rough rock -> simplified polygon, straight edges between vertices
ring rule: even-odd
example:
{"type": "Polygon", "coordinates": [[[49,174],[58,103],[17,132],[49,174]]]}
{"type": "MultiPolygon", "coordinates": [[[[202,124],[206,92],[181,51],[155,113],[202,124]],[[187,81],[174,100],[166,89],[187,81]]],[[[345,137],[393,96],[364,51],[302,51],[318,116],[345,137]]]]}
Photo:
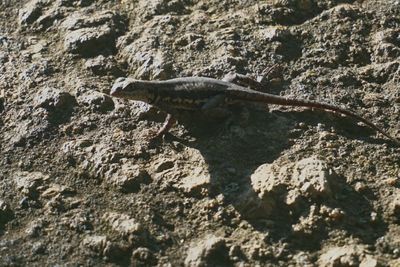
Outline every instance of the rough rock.
{"type": "Polygon", "coordinates": [[[46,29],[52,26],[57,20],[61,20],[65,15],[63,11],[58,7],[54,7],[45,11],[35,22],[35,24],[39,26],[37,27],[41,30],[46,29]]]}
{"type": "Polygon", "coordinates": [[[184,177],[180,180],[178,185],[176,186],[184,192],[191,195],[196,196],[203,196],[208,194],[208,191],[211,185],[211,178],[209,174],[204,174],[202,168],[198,168],[193,170],[193,172],[190,176],[184,177]]]}
{"type": "Polygon", "coordinates": [[[198,242],[192,244],[187,253],[187,256],[184,262],[186,266],[194,266],[198,267],[207,266],[224,266],[229,264],[229,260],[228,249],[226,246],[226,241],[222,238],[213,235],[209,235],[204,238],[198,242]]]}
{"type": "MultiPolygon", "coordinates": [[[[39,40],[32,45],[27,48],[26,52],[32,54],[32,59],[39,59],[41,58],[43,53],[48,50],[49,44],[49,43],[42,39],[43,40],[39,40]]],[[[51,67],[48,67],[46,71],[44,72],[50,73],[51,71],[51,67]]]]}
{"type": "Polygon", "coordinates": [[[389,30],[381,31],[376,33],[373,38],[374,46],[373,60],[378,63],[383,63],[388,61],[388,59],[397,60],[400,56],[400,50],[398,37],[400,33],[398,29],[389,30]]]}
{"type": "Polygon", "coordinates": [[[46,223],[43,219],[37,219],[29,223],[24,232],[29,237],[35,238],[33,237],[39,237],[41,233],[43,228],[45,227],[46,223]]]}
{"type": "MultiPolygon", "coordinates": [[[[35,44],[38,46],[34,45],[27,50],[27,53],[31,54],[33,58],[38,57],[38,59],[31,63],[29,63],[24,67],[23,71],[19,74],[19,78],[23,81],[25,86],[28,88],[34,87],[40,90],[43,89],[36,85],[40,84],[54,72],[54,70],[50,62],[44,58],[41,58],[41,55],[38,53],[33,55],[32,53],[39,51],[36,49],[41,49],[40,46],[44,49],[45,48],[44,43],[39,42],[35,44]]],[[[24,94],[25,90],[20,90],[16,93],[20,94],[24,94]]]]}
{"type": "Polygon", "coordinates": [[[92,56],[100,54],[104,50],[113,53],[115,49],[115,45],[114,42],[115,38],[114,33],[110,27],[105,25],[99,27],[93,28],[85,28],[72,31],[68,32],[65,36],[64,42],[64,46],[65,50],[71,53],[78,54],[85,56],[92,56]]]}
{"type": "Polygon", "coordinates": [[[87,249],[91,251],[89,252],[94,252],[100,256],[104,255],[107,248],[111,243],[106,236],[103,236],[96,235],[92,236],[88,236],[83,239],[81,243],[82,247],[86,248],[87,249]]]}
{"type": "Polygon", "coordinates": [[[103,220],[109,224],[113,230],[114,230],[123,236],[127,236],[131,234],[140,234],[143,232],[143,228],[141,224],[136,221],[135,219],[131,218],[127,215],[113,212],[108,212],[103,215],[103,220]]]}
{"type": "Polygon", "coordinates": [[[63,26],[67,31],[64,38],[64,48],[69,52],[75,54],[79,54],[85,57],[88,57],[98,55],[102,53],[111,54],[115,52],[115,42],[118,35],[124,31],[124,21],[119,15],[112,12],[99,12],[101,13],[91,14],[79,13],[75,14],[64,21],[63,26]]]}
{"type": "Polygon", "coordinates": [[[33,255],[38,254],[44,254],[46,250],[46,245],[42,242],[38,241],[33,243],[31,248],[31,252],[33,255]]]}
{"type": "Polygon", "coordinates": [[[197,51],[203,49],[205,44],[204,37],[201,35],[193,33],[187,33],[179,38],[174,42],[174,46],[176,49],[180,49],[180,47],[184,47],[197,51]]]}
{"type": "Polygon", "coordinates": [[[381,263],[377,259],[370,255],[368,253],[364,247],[360,245],[348,245],[346,246],[329,248],[327,251],[320,256],[318,262],[319,266],[324,267],[347,266],[374,267],[378,267],[381,263]]]}
{"type": "Polygon", "coordinates": [[[151,266],[156,264],[157,263],[157,259],[151,251],[147,248],[143,247],[139,247],[132,252],[131,259],[131,265],[134,266],[151,266]]]}
{"type": "Polygon", "coordinates": [[[44,206],[45,212],[51,214],[58,213],[68,211],[68,210],[77,208],[81,203],[81,199],[77,199],[73,197],[75,195],[75,191],[69,187],[63,186],[57,184],[53,184],[48,186],[48,188],[42,192],[40,196],[43,201],[47,201],[44,206]]]}
{"type": "Polygon", "coordinates": [[[143,18],[148,19],[152,17],[152,16],[165,14],[169,12],[172,12],[178,14],[182,14],[185,10],[185,1],[179,0],[170,1],[164,0],[140,0],[138,4],[140,9],[144,11],[144,12],[140,14],[143,18]]]}
{"type": "Polygon", "coordinates": [[[4,102],[5,102],[3,97],[0,97],[0,113],[4,110],[4,106],[5,106],[4,102]]]}
{"type": "Polygon", "coordinates": [[[286,97],[325,102],[348,108],[369,119],[395,136],[399,134],[399,29],[400,17],[399,0],[274,0],[270,1],[190,0],[27,0],[21,1],[1,0],[0,9],[0,200],[0,266],[130,266],[183,266],[190,248],[199,248],[192,258],[194,263],[206,266],[319,266],[318,258],[332,248],[346,246],[349,255],[327,257],[327,266],[400,266],[398,186],[399,182],[398,149],[383,136],[351,119],[313,109],[274,105],[256,108],[250,103],[232,107],[233,116],[222,121],[200,120],[190,110],[177,122],[165,138],[148,141],[147,132],[161,127],[166,112],[141,102],[112,98],[113,106],[107,96],[117,76],[151,80],[190,76],[221,78],[231,71],[253,77],[263,83],[259,90],[286,97]],[[58,105],[64,101],[45,97],[42,103],[35,97],[45,88],[53,88],[70,93],[77,100],[66,117],[69,106],[58,105]],[[228,248],[220,250],[222,255],[229,254],[230,261],[215,262],[219,257],[207,256],[206,239],[208,233],[221,237],[228,248]],[[47,173],[51,179],[17,182],[15,174],[22,171],[47,173]],[[63,49],[65,38],[75,33],[79,36],[68,44],[73,51],[63,49]],[[146,170],[152,180],[142,180],[140,170],[146,170]],[[106,212],[116,212],[119,216],[102,218],[106,212]],[[246,115],[239,114],[241,108],[248,108],[246,115]],[[351,248],[356,244],[361,247],[360,252],[351,248]],[[138,222],[143,230],[135,231],[138,222]],[[10,220],[9,209],[14,217],[10,220]]]}
{"type": "Polygon", "coordinates": [[[161,162],[156,166],[155,167],[155,172],[159,173],[162,172],[167,171],[165,170],[171,169],[175,166],[175,162],[171,160],[164,160],[161,162]]]}
{"type": "Polygon", "coordinates": [[[329,181],[332,178],[333,172],[327,165],[324,161],[320,160],[315,157],[311,157],[298,161],[294,167],[292,175],[292,180],[295,186],[301,190],[306,196],[313,197],[323,196],[326,197],[330,196],[331,192],[329,181]]]}
{"type": "MultiPolygon", "coordinates": [[[[102,179],[106,177],[106,174],[110,167],[114,159],[118,157],[118,153],[107,143],[94,143],[93,140],[87,139],[81,139],[83,140],[66,141],[61,147],[61,151],[66,155],[73,158],[79,166],[80,170],[87,175],[95,179],[102,179]]],[[[78,127],[87,128],[92,130],[96,129],[96,125],[91,125],[91,117],[83,117],[84,125],[78,125],[78,127]]],[[[76,129],[77,132],[82,130],[76,129]]]]}
{"type": "Polygon", "coordinates": [[[39,18],[42,12],[42,9],[46,1],[42,0],[32,0],[25,5],[24,8],[19,11],[19,23],[22,24],[30,24],[34,22],[35,20],[39,18]]]}
{"type": "Polygon", "coordinates": [[[140,189],[141,185],[149,184],[152,180],[148,172],[137,165],[128,163],[124,164],[115,168],[111,167],[111,169],[105,176],[106,182],[107,182],[117,187],[120,191],[128,193],[129,192],[136,192],[140,189]]]}
{"type": "Polygon", "coordinates": [[[78,12],[73,14],[64,20],[61,26],[66,30],[71,31],[80,29],[85,28],[91,28],[106,25],[117,30],[119,29],[118,25],[122,22],[121,17],[117,14],[113,12],[109,11],[105,11],[92,14],[94,13],[78,12]]]}
{"type": "Polygon", "coordinates": [[[297,237],[300,239],[306,239],[311,236],[315,235],[319,231],[321,230],[321,219],[320,211],[316,205],[312,205],[309,210],[307,214],[305,214],[299,218],[297,223],[293,224],[292,225],[292,233],[297,237]]]}
{"type": "Polygon", "coordinates": [[[67,92],[63,91],[62,90],[50,87],[44,87],[39,91],[34,100],[34,102],[35,106],[44,108],[48,111],[65,110],[71,108],[75,103],[75,99],[72,95],[67,92]]]}
{"type": "Polygon", "coordinates": [[[301,252],[297,254],[293,256],[293,258],[297,265],[298,266],[310,267],[314,266],[313,261],[311,255],[307,252],[301,252]]]}
{"type": "Polygon", "coordinates": [[[198,149],[190,148],[189,147],[175,155],[172,155],[167,158],[161,158],[154,161],[149,169],[154,180],[162,180],[182,192],[191,196],[198,197],[203,197],[209,194],[212,186],[211,180],[211,176],[207,168],[207,164],[205,160],[198,149]],[[186,161],[187,157],[191,159],[191,161],[186,161]]]}
{"type": "Polygon", "coordinates": [[[272,42],[273,41],[285,40],[289,35],[290,37],[290,32],[286,27],[280,26],[271,26],[259,30],[256,35],[261,39],[264,40],[272,42]]]}
{"type": "Polygon", "coordinates": [[[13,219],[13,213],[8,204],[4,202],[4,201],[0,199],[0,229],[8,222],[13,219]]]}
{"type": "Polygon", "coordinates": [[[49,114],[46,110],[42,109],[37,109],[30,112],[25,111],[25,110],[20,113],[21,115],[29,113],[31,115],[22,120],[16,121],[13,125],[13,130],[4,135],[4,139],[9,141],[11,145],[10,149],[17,147],[28,147],[38,143],[44,138],[48,137],[50,133],[49,129],[50,127],[49,114]]]}
{"type": "Polygon", "coordinates": [[[359,261],[358,257],[362,251],[363,250],[358,247],[350,246],[346,246],[342,247],[335,247],[331,248],[323,254],[320,256],[319,261],[320,266],[328,267],[339,266],[358,266],[360,262],[359,261]]]}
{"type": "Polygon", "coordinates": [[[78,103],[82,105],[90,107],[91,110],[98,112],[105,113],[110,111],[114,109],[114,103],[112,99],[109,96],[99,92],[94,91],[90,91],[85,93],[78,96],[78,103]]]}
{"type": "Polygon", "coordinates": [[[266,206],[274,206],[273,201],[274,203],[273,197],[278,194],[282,194],[286,193],[287,183],[282,179],[282,175],[280,173],[276,173],[275,168],[276,166],[268,164],[265,164],[256,169],[250,178],[252,187],[258,195],[260,199],[262,199],[266,206]]]}
{"type": "Polygon", "coordinates": [[[85,211],[81,211],[77,210],[75,214],[71,217],[66,217],[64,221],[63,219],[63,224],[64,224],[70,229],[72,229],[79,233],[86,232],[93,230],[93,223],[92,225],[93,216],[89,214],[86,214],[89,212],[85,211]]]}
{"type": "Polygon", "coordinates": [[[132,45],[125,49],[124,53],[133,54],[129,58],[129,66],[132,70],[135,69],[134,76],[140,79],[158,79],[162,80],[172,76],[173,72],[172,63],[168,55],[160,51],[140,51],[134,52],[139,48],[133,48],[132,45]]]}
{"type": "Polygon", "coordinates": [[[236,204],[238,208],[246,218],[265,218],[271,216],[276,210],[281,198],[287,193],[287,185],[284,180],[276,173],[275,166],[271,164],[264,164],[257,168],[251,176],[250,175],[251,184],[236,201],[236,204]]]}
{"type": "Polygon", "coordinates": [[[59,6],[63,6],[72,7],[72,6],[85,7],[90,5],[95,1],[93,0],[59,0],[61,1],[57,2],[59,6]]]}
{"type": "Polygon", "coordinates": [[[176,18],[172,16],[161,16],[156,18],[147,24],[144,24],[142,27],[133,29],[125,35],[119,38],[117,43],[117,47],[121,55],[126,61],[129,71],[131,71],[133,77],[140,79],[166,79],[171,77],[175,74],[174,59],[169,51],[167,52],[166,47],[153,45],[160,42],[159,37],[159,31],[166,31],[171,33],[169,34],[176,34],[174,30],[177,22],[176,18]],[[166,25],[172,25],[164,29],[166,25]]]}
{"type": "Polygon", "coordinates": [[[393,216],[396,221],[400,221],[400,194],[399,190],[396,190],[397,193],[394,194],[394,197],[390,204],[390,212],[392,216],[393,216]]]}
{"type": "Polygon", "coordinates": [[[377,267],[382,266],[382,263],[377,259],[374,256],[368,255],[367,254],[360,264],[359,267],[377,267]]]}
{"type": "MultiPolygon", "coordinates": [[[[396,73],[400,65],[400,61],[390,61],[392,62],[387,62],[380,64],[374,64],[368,65],[359,69],[359,74],[360,78],[371,83],[381,83],[388,79],[392,73],[396,73]]],[[[369,94],[364,96],[363,102],[372,107],[376,102],[380,102],[384,100],[380,96],[379,94],[371,94],[372,98],[369,94]]]]}
{"type": "MultiPolygon", "coordinates": [[[[9,58],[8,59],[8,54],[4,52],[0,52],[0,63],[3,64],[7,62],[8,62],[9,58]]],[[[0,45],[2,42],[2,38],[0,35],[0,45]]]]}
{"type": "Polygon", "coordinates": [[[18,172],[14,174],[14,179],[16,186],[17,190],[19,191],[26,196],[33,198],[37,198],[39,195],[39,191],[38,193],[39,188],[43,183],[45,181],[49,179],[49,176],[42,174],[44,173],[38,172],[18,172]]]}
{"type": "MultiPolygon", "coordinates": [[[[388,262],[389,266],[397,266],[395,267],[400,266],[400,259],[395,259],[393,261],[392,259],[389,263],[388,262]]],[[[363,266],[366,267],[368,266],[363,266]]]]}
{"type": "Polygon", "coordinates": [[[89,59],[85,62],[85,67],[90,70],[96,75],[104,75],[106,74],[120,77],[123,76],[123,72],[119,67],[117,61],[111,56],[106,57],[102,55],[97,56],[97,57],[89,59]]]}
{"type": "Polygon", "coordinates": [[[53,185],[49,185],[47,189],[46,189],[41,193],[41,197],[49,199],[60,195],[65,196],[72,196],[76,194],[75,190],[69,187],[57,184],[51,184],[53,185]]]}
{"type": "Polygon", "coordinates": [[[251,186],[237,201],[238,207],[250,218],[268,217],[277,212],[281,212],[287,209],[297,212],[303,203],[305,199],[312,199],[320,197],[330,198],[331,194],[330,180],[333,178],[333,171],[329,168],[325,162],[314,157],[311,157],[300,160],[295,163],[287,163],[281,164],[277,162],[262,165],[256,169],[250,178],[251,182],[251,186]]]}

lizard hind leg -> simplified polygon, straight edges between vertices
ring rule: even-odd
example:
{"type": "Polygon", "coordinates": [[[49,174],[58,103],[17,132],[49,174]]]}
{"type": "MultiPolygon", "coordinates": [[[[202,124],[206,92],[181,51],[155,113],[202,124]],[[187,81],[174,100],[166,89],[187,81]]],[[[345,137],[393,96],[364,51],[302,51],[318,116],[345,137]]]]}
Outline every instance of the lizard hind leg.
{"type": "Polygon", "coordinates": [[[254,78],[246,75],[240,74],[234,72],[230,72],[224,76],[222,80],[228,82],[239,85],[239,86],[248,87],[254,90],[261,91],[262,91],[263,85],[254,78]]]}
{"type": "Polygon", "coordinates": [[[208,100],[201,108],[202,111],[207,110],[213,109],[224,106],[225,102],[225,97],[223,94],[219,94],[214,96],[209,99],[208,100]]]}
{"type": "Polygon", "coordinates": [[[202,114],[210,118],[217,119],[222,119],[230,116],[231,112],[226,108],[225,101],[226,100],[224,95],[223,94],[219,94],[210,98],[201,108],[201,110],[202,114]]]}
{"type": "Polygon", "coordinates": [[[272,86],[277,83],[280,84],[282,79],[282,69],[279,64],[273,64],[272,66],[264,70],[261,75],[256,77],[252,75],[247,75],[239,74],[234,72],[230,72],[224,76],[222,80],[228,82],[232,83],[258,91],[263,92],[270,93],[271,87],[272,86]]]}
{"type": "MultiPolygon", "coordinates": [[[[262,83],[257,81],[255,78],[245,75],[232,72],[231,72],[224,76],[225,77],[221,80],[232,83],[258,91],[262,92],[265,91],[265,87],[262,83]]],[[[263,103],[247,103],[249,104],[255,109],[259,110],[268,111],[269,109],[267,104],[263,103]]]]}

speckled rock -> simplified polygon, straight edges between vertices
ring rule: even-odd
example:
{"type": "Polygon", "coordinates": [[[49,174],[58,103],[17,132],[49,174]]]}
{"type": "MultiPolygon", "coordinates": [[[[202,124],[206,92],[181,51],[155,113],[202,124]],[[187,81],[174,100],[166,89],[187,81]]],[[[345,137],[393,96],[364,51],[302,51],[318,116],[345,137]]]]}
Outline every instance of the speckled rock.
{"type": "Polygon", "coordinates": [[[315,157],[311,157],[298,161],[294,167],[292,175],[292,181],[295,187],[299,188],[305,196],[314,197],[323,196],[328,197],[331,193],[331,189],[329,185],[329,180],[332,179],[333,172],[327,165],[324,161],[320,160],[315,157]]]}
{"type": "Polygon", "coordinates": [[[199,197],[203,197],[208,195],[212,186],[211,180],[211,176],[208,170],[205,160],[198,149],[190,148],[188,147],[181,151],[177,154],[167,158],[160,158],[152,163],[149,172],[155,181],[160,180],[167,182],[180,191],[190,196],[199,197]],[[190,161],[186,161],[186,159],[190,158],[192,159],[190,161]]]}
{"type": "Polygon", "coordinates": [[[67,19],[63,24],[63,26],[67,31],[64,38],[64,49],[70,53],[77,54],[86,57],[98,55],[102,53],[111,54],[115,52],[115,41],[117,37],[124,28],[122,18],[117,14],[110,12],[102,12],[97,14],[93,14],[77,13],[67,19]]]}
{"type": "Polygon", "coordinates": [[[268,217],[277,212],[281,212],[285,210],[297,211],[305,199],[311,199],[319,197],[329,198],[332,192],[329,181],[334,177],[333,171],[329,168],[325,162],[314,157],[310,157],[299,161],[295,163],[286,163],[282,165],[278,161],[271,164],[265,164],[258,167],[250,177],[251,182],[251,186],[237,201],[238,206],[250,218],[268,217]]]}
{"type": "Polygon", "coordinates": [[[14,174],[14,179],[16,184],[16,188],[23,194],[32,198],[34,198],[38,197],[38,191],[43,182],[49,179],[49,176],[39,172],[19,172],[14,174]]]}
{"type": "Polygon", "coordinates": [[[41,235],[42,233],[43,228],[47,225],[47,222],[42,219],[38,219],[31,221],[27,226],[24,232],[28,237],[37,237],[41,235]]]}
{"type": "Polygon", "coordinates": [[[137,165],[131,164],[127,162],[120,166],[112,166],[109,172],[105,176],[106,182],[107,182],[117,187],[120,191],[125,192],[135,192],[139,190],[142,185],[149,184],[152,180],[148,172],[137,165]]]}
{"type": "Polygon", "coordinates": [[[88,59],[85,63],[85,67],[90,70],[96,75],[106,75],[104,74],[113,75],[119,77],[124,76],[124,74],[114,57],[110,56],[106,57],[102,55],[100,55],[94,58],[90,59],[88,59]]]}
{"type": "Polygon", "coordinates": [[[393,217],[396,221],[400,221],[400,193],[397,189],[396,192],[398,193],[395,193],[393,199],[390,203],[390,212],[393,217]]]}
{"type": "Polygon", "coordinates": [[[250,178],[251,180],[251,188],[248,189],[244,196],[240,196],[240,207],[246,212],[246,216],[252,218],[263,217],[267,217],[275,212],[280,198],[287,193],[287,185],[282,177],[276,174],[274,165],[266,164],[256,169],[250,178]]]}
{"type": "Polygon", "coordinates": [[[223,121],[199,120],[193,112],[178,112],[183,115],[164,138],[148,140],[148,133],[161,127],[166,112],[141,102],[112,98],[113,106],[106,96],[118,76],[152,80],[189,76],[224,77],[226,73],[235,72],[254,77],[264,85],[257,89],[286,97],[321,101],[349,108],[369,119],[395,136],[399,136],[399,33],[400,11],[397,0],[275,0],[269,1],[189,0],[26,0],[22,1],[2,0],[0,7],[0,196],[7,206],[0,205],[0,222],[9,209],[15,217],[0,225],[0,266],[183,266],[186,258],[188,265],[219,266],[335,266],[400,266],[398,193],[399,179],[398,148],[384,138],[351,119],[311,109],[274,105],[256,108],[251,103],[242,103],[248,110],[247,115],[236,114],[242,107],[232,107],[233,116],[223,121]],[[36,97],[43,88],[54,88],[71,94],[77,101],[70,109],[51,98],[37,104],[36,97]],[[40,172],[50,179],[17,183],[15,174],[22,171],[40,172]],[[152,180],[141,180],[141,170],[147,171],[152,180]],[[64,41],[75,32],[69,47],[65,50],[64,41]]]}
{"type": "Polygon", "coordinates": [[[12,211],[7,203],[0,199],[0,228],[2,228],[5,224],[11,220],[12,220],[13,216],[13,212],[12,211]]]}
{"type": "Polygon", "coordinates": [[[157,259],[153,253],[148,248],[142,247],[140,247],[134,250],[133,251],[131,257],[131,262],[132,266],[151,266],[156,264],[157,263],[157,259]]]}
{"type": "Polygon", "coordinates": [[[122,235],[122,236],[126,236],[132,234],[139,234],[143,232],[143,228],[141,224],[136,221],[135,219],[131,218],[127,215],[113,212],[108,212],[103,215],[103,220],[109,224],[113,230],[122,235]]]}
{"type": "Polygon", "coordinates": [[[204,173],[204,171],[202,168],[198,168],[193,170],[193,174],[192,172],[191,175],[184,177],[180,180],[177,186],[180,189],[184,192],[190,195],[207,195],[211,184],[211,178],[209,174],[204,173]]]}
{"type": "Polygon", "coordinates": [[[43,242],[37,241],[32,244],[31,250],[31,254],[33,255],[40,254],[44,254],[46,250],[46,246],[43,242]]]}
{"type": "MultiPolygon", "coordinates": [[[[61,151],[66,155],[75,159],[82,173],[96,179],[104,179],[108,177],[107,173],[110,169],[112,161],[117,157],[118,157],[118,153],[107,143],[93,143],[93,140],[87,139],[81,139],[83,140],[68,141],[64,143],[61,147],[61,151]]],[[[90,124],[90,118],[86,118],[88,125],[82,125],[79,127],[86,127],[92,129],[96,129],[95,125],[90,124]]]]}
{"type": "Polygon", "coordinates": [[[394,60],[400,58],[400,50],[398,37],[400,32],[397,28],[393,30],[388,30],[377,32],[374,36],[373,40],[374,44],[373,59],[375,62],[380,63],[387,62],[389,59],[394,60]]]}
{"type": "Polygon", "coordinates": [[[43,87],[38,93],[35,98],[34,102],[36,107],[41,107],[49,111],[62,110],[68,109],[72,107],[75,103],[76,102],[74,97],[70,94],[69,93],[56,88],[47,87],[43,87]]]}
{"type": "Polygon", "coordinates": [[[24,8],[19,11],[19,23],[22,24],[29,24],[33,23],[36,19],[40,17],[42,10],[43,7],[46,2],[45,0],[32,0],[25,5],[24,8]]]}
{"type": "Polygon", "coordinates": [[[57,2],[57,6],[62,6],[71,7],[73,6],[84,7],[88,6],[92,4],[94,0],[61,0],[57,2]]]}
{"type": "Polygon", "coordinates": [[[69,31],[85,28],[95,27],[105,25],[109,26],[111,28],[118,28],[117,26],[120,22],[121,17],[117,14],[108,10],[96,13],[84,12],[77,12],[72,14],[72,15],[65,19],[61,26],[65,29],[69,31]]]}
{"type": "Polygon", "coordinates": [[[113,43],[113,39],[114,39],[112,30],[108,26],[104,25],[96,28],[88,28],[80,29],[68,32],[65,36],[64,45],[65,50],[71,53],[80,54],[86,56],[96,55],[100,53],[104,49],[111,51],[113,51],[114,44],[113,43]]]}
{"type": "Polygon", "coordinates": [[[93,91],[88,91],[78,96],[78,103],[85,106],[89,107],[92,110],[98,112],[105,113],[110,111],[114,109],[114,104],[113,100],[109,96],[99,92],[93,91]]]}
{"type": "Polygon", "coordinates": [[[319,266],[324,267],[347,266],[374,267],[380,266],[379,261],[367,252],[367,251],[363,246],[359,245],[348,245],[346,246],[329,248],[327,251],[320,256],[318,262],[319,266]]]}
{"type": "Polygon", "coordinates": [[[229,259],[228,250],[226,246],[226,241],[222,238],[211,235],[207,236],[202,240],[193,244],[189,249],[185,261],[185,266],[194,266],[198,267],[209,266],[223,266],[229,263],[229,259]]]}
{"type": "Polygon", "coordinates": [[[270,42],[279,40],[283,40],[289,36],[290,36],[290,32],[286,27],[282,26],[271,26],[269,27],[263,28],[257,31],[256,36],[259,38],[270,42]]]}
{"type": "MultiPolygon", "coordinates": [[[[43,14],[36,20],[35,24],[36,24],[38,29],[43,30],[51,27],[56,22],[61,20],[65,16],[64,11],[64,10],[56,6],[54,6],[43,12],[43,14]]],[[[56,26],[58,26],[57,23],[56,26]]]]}
{"type": "Polygon", "coordinates": [[[106,236],[103,236],[96,235],[92,236],[88,236],[83,239],[81,243],[81,246],[86,249],[90,251],[91,254],[93,252],[100,256],[104,255],[107,248],[111,243],[106,236]]]}

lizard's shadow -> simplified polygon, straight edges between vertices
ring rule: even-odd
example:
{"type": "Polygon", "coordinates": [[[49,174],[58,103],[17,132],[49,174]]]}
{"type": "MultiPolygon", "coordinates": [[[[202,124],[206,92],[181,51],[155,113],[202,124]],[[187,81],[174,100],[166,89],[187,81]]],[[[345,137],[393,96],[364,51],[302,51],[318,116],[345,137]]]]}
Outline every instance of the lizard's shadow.
{"type": "MultiPolygon", "coordinates": [[[[263,214],[263,208],[251,206],[255,203],[251,200],[258,197],[251,184],[250,176],[260,165],[273,162],[280,157],[283,151],[289,148],[289,135],[297,122],[303,121],[311,125],[322,123],[329,127],[334,127],[341,134],[346,133],[347,129],[341,128],[343,118],[321,112],[299,111],[266,113],[259,111],[252,111],[247,126],[239,126],[237,122],[232,124],[229,129],[225,125],[217,124],[212,124],[208,121],[181,121],[196,141],[186,142],[187,145],[200,151],[207,163],[211,179],[210,195],[214,197],[219,194],[223,194],[227,206],[232,205],[242,218],[246,220],[256,229],[261,232],[269,232],[273,240],[291,239],[293,245],[301,248],[318,249],[323,241],[329,234],[328,228],[346,230],[349,235],[355,235],[367,243],[372,243],[386,231],[387,226],[381,222],[371,225],[363,222],[368,222],[373,209],[365,196],[355,191],[350,185],[346,184],[345,179],[339,176],[333,188],[338,191],[334,195],[340,195],[340,200],[333,199],[320,199],[303,204],[299,212],[295,214],[285,206],[283,198],[286,196],[276,196],[279,201],[271,214],[263,214]],[[307,216],[313,206],[323,205],[343,210],[349,219],[334,225],[322,225],[310,236],[303,236],[299,238],[292,230],[292,226],[299,222],[300,216],[307,216]],[[307,238],[307,242],[297,241],[307,238]]],[[[352,124],[357,133],[366,128],[355,125],[354,120],[352,124]]],[[[230,217],[226,213],[225,223],[230,224],[230,217]]],[[[293,160],[299,160],[298,155],[293,155],[293,160]]],[[[347,133],[351,138],[355,136],[351,133],[347,133]]],[[[345,121],[346,125],[351,121],[345,121]]],[[[317,150],[314,154],[318,155],[317,150]]]]}

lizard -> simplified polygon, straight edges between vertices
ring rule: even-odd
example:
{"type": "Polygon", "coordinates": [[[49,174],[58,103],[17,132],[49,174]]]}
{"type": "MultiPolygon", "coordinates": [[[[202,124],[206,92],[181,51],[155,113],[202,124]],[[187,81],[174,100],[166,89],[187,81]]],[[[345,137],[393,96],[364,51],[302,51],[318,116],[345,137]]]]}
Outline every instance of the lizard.
{"type": "Polygon", "coordinates": [[[167,112],[167,117],[161,129],[157,132],[156,136],[160,136],[166,133],[171,128],[175,121],[171,113],[177,110],[199,110],[204,111],[210,109],[224,107],[238,103],[251,102],[289,106],[304,107],[312,108],[342,114],[361,122],[385,136],[400,147],[400,141],[370,121],[350,110],[331,104],[301,99],[290,98],[262,92],[225,80],[221,80],[205,77],[183,77],[159,81],[155,80],[151,81],[120,77],[114,83],[110,92],[110,96],[121,98],[145,102],[167,112]]]}

